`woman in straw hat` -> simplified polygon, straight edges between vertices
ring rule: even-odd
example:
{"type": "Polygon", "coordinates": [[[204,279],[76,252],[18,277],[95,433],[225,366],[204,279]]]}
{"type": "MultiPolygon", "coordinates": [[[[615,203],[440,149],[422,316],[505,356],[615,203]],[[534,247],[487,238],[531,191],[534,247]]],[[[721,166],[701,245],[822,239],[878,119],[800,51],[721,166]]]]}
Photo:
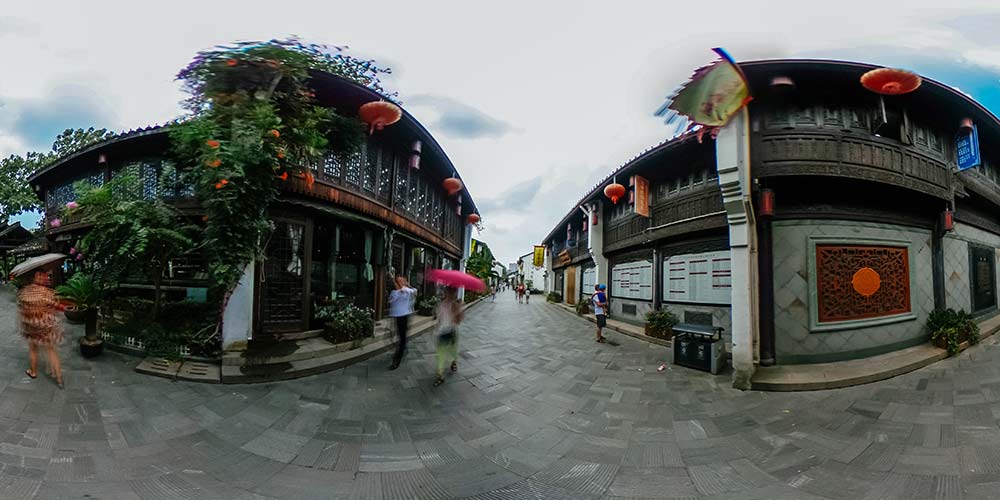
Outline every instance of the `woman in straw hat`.
{"type": "Polygon", "coordinates": [[[63,389],[61,365],[56,349],[63,339],[63,333],[55,314],[62,309],[51,286],[51,272],[43,268],[37,268],[31,271],[33,278],[32,283],[21,289],[17,297],[21,334],[29,343],[29,369],[24,373],[33,379],[37,377],[37,360],[39,347],[46,350],[49,374],[54,377],[58,386],[63,389]]]}

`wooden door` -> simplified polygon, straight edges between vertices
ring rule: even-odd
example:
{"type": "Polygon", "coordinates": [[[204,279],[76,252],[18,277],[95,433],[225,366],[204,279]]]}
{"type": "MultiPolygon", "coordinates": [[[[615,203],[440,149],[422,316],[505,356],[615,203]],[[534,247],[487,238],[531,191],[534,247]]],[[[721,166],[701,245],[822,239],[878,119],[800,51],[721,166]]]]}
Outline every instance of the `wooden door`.
{"type": "Polygon", "coordinates": [[[286,219],[274,219],[275,228],[266,247],[264,261],[260,264],[258,312],[260,332],[265,337],[280,333],[304,331],[308,326],[308,272],[309,258],[307,233],[308,225],[305,221],[298,221],[286,219]]]}
{"type": "Polygon", "coordinates": [[[575,290],[576,286],[576,268],[567,269],[565,273],[566,279],[565,281],[566,285],[566,292],[564,295],[568,304],[577,304],[577,299],[575,290]]]}

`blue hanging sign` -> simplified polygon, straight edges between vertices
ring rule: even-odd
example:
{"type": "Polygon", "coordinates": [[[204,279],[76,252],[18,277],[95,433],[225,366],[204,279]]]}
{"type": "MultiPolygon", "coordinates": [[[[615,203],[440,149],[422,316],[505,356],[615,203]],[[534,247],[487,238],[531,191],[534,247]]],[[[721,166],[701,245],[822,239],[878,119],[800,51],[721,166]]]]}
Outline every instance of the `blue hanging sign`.
{"type": "Polygon", "coordinates": [[[959,134],[956,139],[956,146],[958,165],[959,171],[977,167],[981,165],[981,159],[977,126],[973,125],[971,133],[967,134],[959,134]]]}

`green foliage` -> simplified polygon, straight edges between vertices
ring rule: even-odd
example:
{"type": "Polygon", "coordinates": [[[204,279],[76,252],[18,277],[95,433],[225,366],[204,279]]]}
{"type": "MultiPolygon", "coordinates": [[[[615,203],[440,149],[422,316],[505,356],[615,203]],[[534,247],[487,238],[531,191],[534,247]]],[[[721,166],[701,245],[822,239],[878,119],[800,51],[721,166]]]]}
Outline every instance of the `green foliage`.
{"type": "Polygon", "coordinates": [[[56,137],[52,147],[52,152],[53,160],[64,157],[88,147],[99,142],[115,137],[117,134],[104,128],[98,129],[91,127],[87,129],[66,129],[56,137]]]}
{"type": "Polygon", "coordinates": [[[58,286],[55,290],[59,297],[70,302],[79,310],[95,307],[100,297],[100,292],[95,281],[91,275],[83,272],[76,272],[64,285],[58,286]]]}
{"type": "Polygon", "coordinates": [[[546,297],[547,302],[557,303],[561,303],[563,299],[562,295],[558,292],[549,292],[546,297]]]}
{"type": "Polygon", "coordinates": [[[493,264],[492,255],[487,252],[477,252],[470,256],[466,263],[466,272],[475,276],[484,281],[488,281],[492,277],[499,278],[499,274],[493,268],[493,264]]]}
{"type": "Polygon", "coordinates": [[[221,339],[214,334],[217,309],[215,304],[189,301],[167,302],[162,305],[162,313],[158,319],[153,318],[154,302],[136,297],[120,297],[107,301],[101,310],[107,312],[104,322],[104,330],[111,338],[113,342],[121,344],[128,337],[138,338],[146,345],[146,354],[172,360],[180,359],[180,350],[184,345],[190,349],[192,355],[207,358],[218,357],[221,353],[221,339]]]}
{"type": "Polygon", "coordinates": [[[86,270],[101,291],[114,289],[131,272],[138,272],[147,277],[155,286],[154,316],[159,315],[160,286],[164,272],[170,260],[194,248],[194,238],[198,227],[184,221],[174,208],[160,199],[148,200],[134,199],[126,194],[133,190],[138,181],[130,175],[120,175],[104,186],[96,187],[78,183],[77,188],[81,194],[78,202],[83,221],[94,225],[78,246],[85,259],[86,270]]]}
{"type": "Polygon", "coordinates": [[[332,313],[326,321],[325,337],[332,342],[345,338],[349,340],[356,341],[373,335],[374,329],[373,311],[368,308],[362,308],[349,304],[345,304],[332,313]]]}
{"type": "Polygon", "coordinates": [[[342,116],[316,102],[309,78],[316,70],[343,76],[381,92],[378,75],[389,72],[368,61],[361,61],[340,53],[340,49],[305,44],[292,39],[242,43],[202,52],[177,76],[191,96],[185,103],[192,117],[171,130],[173,152],[179,164],[191,167],[197,194],[207,212],[205,243],[211,264],[209,271],[215,285],[227,291],[238,281],[246,264],[261,254],[271,228],[266,208],[278,195],[278,178],[284,174],[312,177],[308,166],[317,163],[325,152],[352,153],[364,143],[363,127],[356,119],[342,116]]]}
{"type": "Polygon", "coordinates": [[[41,211],[42,207],[40,199],[26,180],[34,173],[42,169],[54,161],[115,135],[105,129],[96,130],[92,127],[88,129],[67,129],[57,136],[50,152],[28,152],[23,156],[13,155],[0,160],[0,222],[6,222],[12,216],[31,210],[41,211]]]}
{"type": "Polygon", "coordinates": [[[650,335],[659,338],[670,339],[673,326],[679,323],[679,318],[672,312],[665,310],[653,311],[646,314],[646,324],[650,335]]]}
{"type": "Polygon", "coordinates": [[[439,297],[433,296],[422,297],[417,300],[416,307],[415,309],[417,314],[421,316],[433,316],[440,301],[439,297]]]}
{"type": "Polygon", "coordinates": [[[977,344],[979,340],[979,328],[972,315],[964,310],[956,311],[950,308],[945,310],[937,309],[928,316],[927,325],[931,333],[931,340],[944,346],[950,355],[956,354],[961,343],[967,341],[971,344],[977,344]]]}
{"type": "Polygon", "coordinates": [[[41,209],[41,201],[27,182],[29,176],[47,162],[50,156],[46,154],[34,153],[28,153],[24,156],[13,155],[0,160],[0,222],[6,223],[10,217],[21,213],[25,211],[41,209]]]}
{"type": "Polygon", "coordinates": [[[589,314],[590,312],[589,301],[581,300],[576,303],[575,308],[577,315],[589,314]]]}

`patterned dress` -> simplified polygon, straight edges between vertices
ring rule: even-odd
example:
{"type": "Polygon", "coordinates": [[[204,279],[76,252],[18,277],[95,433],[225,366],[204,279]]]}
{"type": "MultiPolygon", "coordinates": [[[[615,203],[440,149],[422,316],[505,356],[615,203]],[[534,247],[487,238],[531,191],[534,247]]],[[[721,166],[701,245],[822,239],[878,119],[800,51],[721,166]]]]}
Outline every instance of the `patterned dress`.
{"type": "Polygon", "coordinates": [[[22,336],[32,344],[40,346],[49,346],[61,344],[63,338],[63,332],[55,315],[59,305],[54,291],[47,287],[35,284],[31,284],[24,287],[18,294],[19,317],[22,336]]]}

